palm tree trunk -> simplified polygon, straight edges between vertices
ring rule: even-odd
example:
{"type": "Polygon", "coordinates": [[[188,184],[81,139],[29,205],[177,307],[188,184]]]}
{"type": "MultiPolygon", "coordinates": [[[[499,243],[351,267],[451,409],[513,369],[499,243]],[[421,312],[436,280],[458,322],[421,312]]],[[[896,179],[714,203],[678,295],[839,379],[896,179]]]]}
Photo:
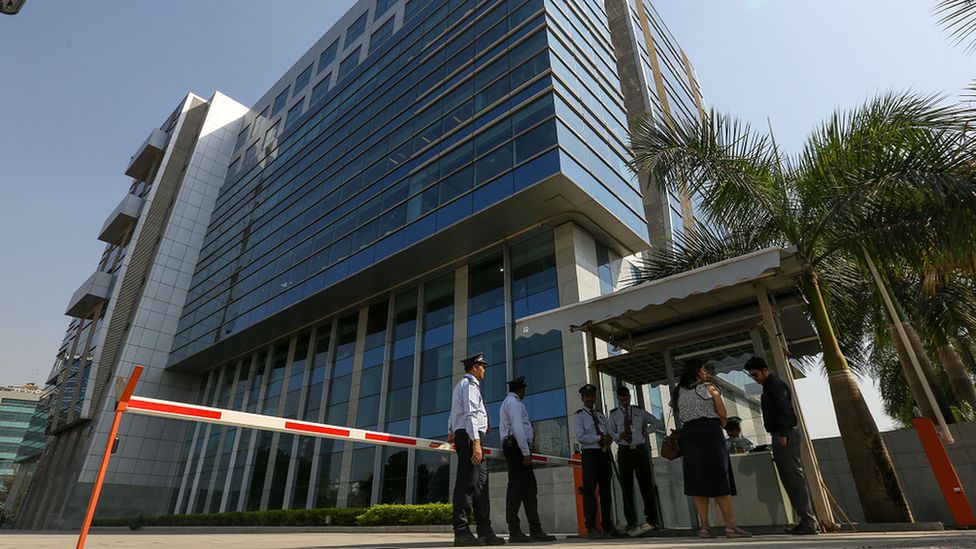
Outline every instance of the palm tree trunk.
{"type": "Polygon", "coordinates": [[[815,272],[801,282],[801,289],[808,302],[821,344],[832,398],[842,440],[866,522],[914,522],[913,516],[897,476],[888,450],[846,361],[833,330],[815,272]]]}
{"type": "Polygon", "coordinates": [[[958,352],[952,344],[950,343],[940,349],[939,353],[941,362],[949,380],[953,393],[959,401],[967,403],[976,411],[976,389],[958,352]]]}
{"type": "MultiPolygon", "coordinates": [[[[907,322],[901,322],[902,326],[915,353],[924,376],[935,397],[940,412],[947,423],[955,423],[949,405],[945,400],[941,385],[934,374],[932,365],[917,333],[911,324],[907,322]]],[[[937,416],[931,402],[926,396],[920,380],[912,364],[906,348],[897,333],[896,329],[893,325],[890,330],[897,352],[903,373],[911,391],[913,399],[921,412],[922,416],[937,421],[937,416]]]]}

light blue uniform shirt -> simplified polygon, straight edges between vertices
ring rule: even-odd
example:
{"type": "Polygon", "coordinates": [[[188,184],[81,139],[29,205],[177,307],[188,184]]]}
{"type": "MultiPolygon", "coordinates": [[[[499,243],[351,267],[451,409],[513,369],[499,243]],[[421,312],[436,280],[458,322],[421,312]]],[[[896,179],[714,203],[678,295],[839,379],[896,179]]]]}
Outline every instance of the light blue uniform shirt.
{"type": "Polygon", "coordinates": [[[472,441],[480,439],[481,433],[487,432],[488,426],[488,415],[482,396],[477,378],[470,374],[465,374],[455,387],[453,392],[449,425],[449,433],[453,433],[460,429],[464,429],[472,441]]]}
{"type": "Polygon", "coordinates": [[[524,457],[531,454],[530,445],[534,437],[533,429],[525,406],[515,393],[509,392],[500,409],[500,434],[503,440],[509,436],[514,437],[524,457]]]}
{"type": "Polygon", "coordinates": [[[609,420],[612,430],[611,434],[616,442],[621,446],[640,446],[644,444],[645,440],[645,436],[648,426],[656,430],[660,423],[657,418],[645,410],[635,405],[630,405],[628,411],[619,406],[610,411],[609,420]],[[628,442],[620,438],[625,434],[626,420],[628,412],[631,417],[631,427],[632,441],[628,442]]]}
{"type": "Polygon", "coordinates": [[[579,442],[582,449],[600,449],[599,441],[600,437],[596,430],[591,412],[595,415],[601,431],[602,435],[611,435],[610,425],[601,411],[583,408],[576,412],[573,417],[573,424],[576,437],[579,442]]]}

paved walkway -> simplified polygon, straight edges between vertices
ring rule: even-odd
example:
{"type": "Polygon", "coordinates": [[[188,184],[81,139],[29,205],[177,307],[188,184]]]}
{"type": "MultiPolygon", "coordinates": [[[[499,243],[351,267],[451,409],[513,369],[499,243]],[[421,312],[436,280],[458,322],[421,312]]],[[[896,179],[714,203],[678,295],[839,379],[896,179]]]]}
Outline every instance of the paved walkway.
{"type": "MultiPolygon", "coordinates": [[[[287,549],[331,549],[336,548],[409,549],[451,547],[452,538],[450,534],[401,534],[375,533],[369,534],[315,533],[222,534],[218,533],[155,534],[150,531],[119,534],[96,533],[90,536],[86,548],[91,549],[124,548],[178,548],[287,549]]],[[[976,549],[976,532],[950,531],[946,532],[845,534],[822,535],[817,537],[763,536],[741,541],[720,538],[713,540],[700,540],[696,538],[649,538],[638,541],[620,540],[599,543],[560,536],[560,541],[544,545],[583,547],[611,547],[615,549],[657,547],[704,548],[726,547],[776,549],[811,548],[959,548],[976,549]]],[[[77,535],[68,533],[49,533],[19,534],[14,531],[3,531],[0,535],[0,549],[70,549],[75,546],[77,535]]]]}

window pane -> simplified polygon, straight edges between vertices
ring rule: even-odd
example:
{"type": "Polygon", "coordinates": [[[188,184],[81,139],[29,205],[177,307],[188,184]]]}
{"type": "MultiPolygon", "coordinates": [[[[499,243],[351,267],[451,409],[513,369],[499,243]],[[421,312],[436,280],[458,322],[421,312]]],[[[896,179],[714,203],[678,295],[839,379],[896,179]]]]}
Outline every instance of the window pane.
{"type": "Polygon", "coordinates": [[[288,112],[285,127],[289,127],[294,124],[295,121],[300,118],[304,111],[304,101],[300,101],[300,102],[293,106],[288,112]]]}
{"type": "Polygon", "coordinates": [[[319,58],[317,73],[321,73],[325,69],[329,67],[335,59],[337,55],[339,42],[336,40],[328,47],[322,53],[319,58]]]}
{"type": "Polygon", "coordinates": [[[310,101],[310,104],[314,104],[325,95],[328,91],[330,86],[331,73],[325,76],[319,83],[317,83],[313,89],[312,94],[310,101]]]}
{"type": "Polygon", "coordinates": [[[360,47],[358,47],[341,62],[338,74],[338,79],[342,78],[354,69],[359,64],[360,47]]]}
{"type": "Polygon", "coordinates": [[[296,95],[302,91],[308,84],[310,80],[313,65],[311,64],[300,73],[296,80],[294,88],[294,92],[296,95]]]}
{"type": "Polygon", "coordinates": [[[274,116],[284,108],[287,102],[290,89],[290,87],[286,87],[276,98],[273,105],[271,113],[272,118],[274,116]]]}
{"type": "Polygon", "coordinates": [[[344,46],[347,47],[361,36],[365,30],[368,16],[368,12],[360,16],[356,21],[351,24],[347,30],[344,46]]]}

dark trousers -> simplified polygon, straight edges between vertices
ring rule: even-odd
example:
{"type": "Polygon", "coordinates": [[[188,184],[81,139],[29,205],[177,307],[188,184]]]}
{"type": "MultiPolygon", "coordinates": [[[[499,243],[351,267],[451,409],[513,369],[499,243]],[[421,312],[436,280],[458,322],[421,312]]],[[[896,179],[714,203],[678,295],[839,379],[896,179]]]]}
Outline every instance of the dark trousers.
{"type": "Polygon", "coordinates": [[[625,446],[618,446],[618,459],[621,489],[622,487],[624,512],[628,526],[636,526],[638,522],[636,517],[634,499],[634,478],[636,474],[638,487],[644,504],[644,514],[648,524],[655,525],[657,521],[657,507],[653,481],[653,476],[649,453],[644,445],[639,445],[632,449],[625,446]]]}
{"type": "Polygon", "coordinates": [[[585,524],[588,531],[593,531],[596,520],[596,490],[599,489],[600,497],[601,526],[604,531],[611,530],[613,524],[611,506],[611,480],[612,474],[610,453],[599,449],[582,449],[582,456],[583,492],[582,496],[584,509],[585,524]]]}
{"type": "Polygon", "coordinates": [[[788,443],[785,447],[781,446],[777,436],[773,434],[772,452],[781,482],[786,490],[801,525],[809,527],[816,527],[817,519],[813,512],[806,481],[801,462],[800,453],[800,435],[798,430],[794,428],[787,436],[788,443]]]}
{"type": "Polygon", "coordinates": [[[531,463],[527,465],[523,464],[524,456],[514,439],[506,439],[503,443],[503,451],[508,465],[508,484],[506,498],[506,518],[510,534],[520,532],[520,520],[518,514],[520,506],[524,505],[526,517],[530,528],[530,533],[542,532],[541,523],[538,513],[537,483],[531,463]]]}
{"type": "Polygon", "coordinates": [[[479,537],[489,536],[492,532],[490,517],[487,462],[483,459],[477,466],[471,463],[473,451],[472,442],[466,431],[462,429],[455,431],[455,450],[458,457],[458,465],[453,496],[453,526],[455,534],[470,534],[469,511],[473,507],[476,518],[479,537]]]}

